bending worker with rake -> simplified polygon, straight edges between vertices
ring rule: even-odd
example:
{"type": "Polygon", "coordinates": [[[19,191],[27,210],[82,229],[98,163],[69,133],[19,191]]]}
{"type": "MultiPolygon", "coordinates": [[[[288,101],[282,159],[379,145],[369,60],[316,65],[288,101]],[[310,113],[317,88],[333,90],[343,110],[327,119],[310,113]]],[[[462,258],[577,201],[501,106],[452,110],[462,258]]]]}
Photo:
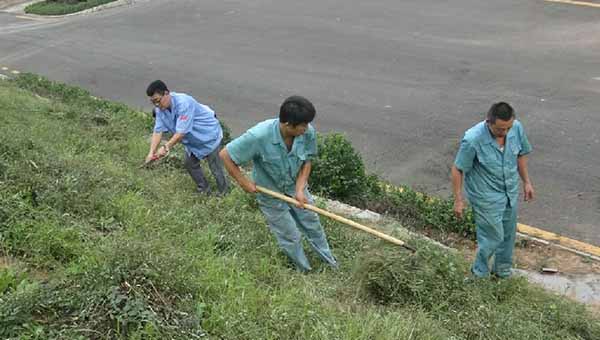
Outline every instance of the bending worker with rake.
{"type": "Polygon", "coordinates": [[[503,278],[510,277],[516,232],[519,183],[519,175],[523,182],[524,200],[529,201],[534,198],[534,190],[528,174],[527,154],[531,152],[531,147],[522,125],[515,117],[513,109],[508,103],[500,102],[492,105],[485,121],[478,123],[466,132],[462,141],[451,172],[455,200],[454,211],[458,218],[462,218],[464,207],[462,193],[464,180],[466,192],[474,214],[478,246],[475,260],[471,270],[476,277],[486,277],[490,275],[489,260],[494,256],[494,263],[490,274],[503,278]]]}
{"type": "Polygon", "coordinates": [[[299,271],[305,272],[312,269],[302,247],[302,233],[306,236],[310,244],[323,261],[337,269],[337,263],[330,250],[324,230],[316,213],[303,208],[304,203],[312,204],[313,200],[307,189],[307,183],[311,170],[311,161],[316,155],[316,132],[310,124],[316,115],[315,108],[311,102],[301,96],[293,96],[286,99],[281,106],[279,119],[272,119],[261,122],[228,144],[220,153],[228,172],[246,192],[256,193],[259,206],[267,221],[270,229],[284,253],[293,261],[299,271]],[[257,185],[292,196],[299,202],[298,206],[286,202],[257,192],[257,185]],[[238,166],[252,160],[254,183],[244,175],[238,166]]]}
{"type": "Polygon", "coordinates": [[[216,180],[219,194],[225,194],[228,189],[228,183],[224,173],[222,164],[218,154],[221,141],[223,137],[223,132],[214,112],[211,108],[198,102],[192,97],[183,93],[170,92],[165,83],[160,80],[156,80],[149,85],[146,92],[150,100],[155,107],[155,124],[149,152],[145,160],[146,164],[167,155],[172,147],[181,142],[185,147],[185,161],[184,166],[196,184],[198,193],[210,194],[210,188],[198,161],[206,157],[210,169],[216,180]],[[174,135],[162,146],[158,148],[163,132],[170,132],[174,135]]]}

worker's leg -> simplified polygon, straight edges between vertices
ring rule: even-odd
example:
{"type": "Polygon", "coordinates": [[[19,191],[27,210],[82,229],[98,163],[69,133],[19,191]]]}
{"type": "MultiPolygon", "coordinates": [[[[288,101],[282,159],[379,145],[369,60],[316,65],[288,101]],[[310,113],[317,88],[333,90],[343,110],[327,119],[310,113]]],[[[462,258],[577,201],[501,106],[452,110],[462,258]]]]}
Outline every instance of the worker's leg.
{"type": "Polygon", "coordinates": [[[296,223],[290,212],[289,206],[285,205],[282,207],[272,207],[260,204],[260,208],[264,215],[268,223],[270,230],[275,237],[279,246],[283,251],[295,264],[298,270],[304,272],[311,270],[310,264],[306,256],[302,247],[302,236],[296,225],[296,223]]]}
{"type": "MultiPolygon", "coordinates": [[[[298,227],[306,236],[311,246],[324,261],[333,267],[337,268],[337,263],[331,251],[323,228],[320,222],[319,216],[315,212],[305,209],[298,208],[294,206],[291,206],[291,214],[297,223],[298,227]]],[[[307,192],[307,196],[310,204],[314,203],[312,197],[307,192]]]]}
{"type": "Polygon", "coordinates": [[[227,193],[228,189],[228,182],[227,178],[224,173],[224,170],[222,161],[218,154],[220,150],[220,146],[217,146],[207,157],[208,166],[211,172],[215,178],[219,194],[223,194],[227,193]]]}
{"type": "Polygon", "coordinates": [[[513,207],[507,205],[503,215],[502,223],[503,225],[503,240],[496,250],[494,264],[492,271],[495,274],[500,277],[509,277],[511,274],[511,270],[513,262],[513,255],[515,242],[517,219],[517,206],[513,207]]]}
{"type": "Polygon", "coordinates": [[[197,191],[201,193],[208,194],[210,193],[210,188],[208,183],[205,177],[199,161],[191,152],[188,156],[187,152],[186,154],[184,165],[186,169],[194,181],[197,187],[197,191]]]}
{"type": "Polygon", "coordinates": [[[480,209],[474,207],[473,212],[476,226],[477,248],[476,255],[472,269],[473,274],[479,277],[485,277],[490,274],[489,263],[490,258],[492,257],[504,238],[503,227],[502,223],[503,211],[488,211],[480,209]]]}

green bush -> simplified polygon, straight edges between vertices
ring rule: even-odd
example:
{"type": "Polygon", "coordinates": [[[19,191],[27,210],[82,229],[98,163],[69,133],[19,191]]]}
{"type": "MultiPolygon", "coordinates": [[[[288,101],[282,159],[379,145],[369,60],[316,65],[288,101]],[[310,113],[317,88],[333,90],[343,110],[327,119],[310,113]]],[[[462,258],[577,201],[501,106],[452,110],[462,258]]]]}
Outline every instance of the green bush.
{"type": "Polygon", "coordinates": [[[318,158],[313,161],[312,170],[309,182],[313,190],[330,198],[339,200],[350,203],[355,203],[363,201],[370,194],[369,179],[365,172],[365,167],[362,159],[359,153],[355,151],[350,142],[343,134],[337,133],[323,135],[318,135],[318,158]]]}
{"type": "Polygon", "coordinates": [[[108,3],[117,0],[45,0],[47,1],[42,1],[29,5],[25,8],[25,12],[40,15],[61,15],[78,12],[87,9],[108,3]]]}
{"type": "Polygon", "coordinates": [[[474,237],[475,229],[471,212],[467,211],[463,220],[456,219],[453,212],[453,201],[449,199],[442,199],[417,192],[407,187],[399,187],[386,183],[373,174],[367,174],[361,157],[343,134],[318,135],[318,146],[319,154],[317,159],[313,161],[313,168],[309,183],[314,191],[329,198],[338,200],[377,212],[391,215],[402,221],[405,225],[420,229],[425,228],[435,229],[444,232],[455,232],[468,237],[474,237]]]}

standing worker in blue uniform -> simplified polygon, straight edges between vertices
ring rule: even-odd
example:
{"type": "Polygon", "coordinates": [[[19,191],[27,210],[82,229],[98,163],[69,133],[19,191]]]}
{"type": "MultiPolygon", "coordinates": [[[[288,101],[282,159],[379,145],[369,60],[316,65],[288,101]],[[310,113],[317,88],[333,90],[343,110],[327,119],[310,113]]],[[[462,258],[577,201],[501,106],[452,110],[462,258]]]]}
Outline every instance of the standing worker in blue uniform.
{"type": "Polygon", "coordinates": [[[256,194],[259,206],[267,221],[270,229],[284,253],[293,261],[299,271],[308,272],[311,268],[302,246],[302,234],[304,234],[312,247],[323,261],[337,269],[337,263],[332,254],[324,231],[317,214],[303,208],[303,204],[315,202],[307,189],[309,176],[311,171],[311,160],[317,155],[316,132],[310,124],[316,115],[315,108],[311,102],[301,96],[293,96],[286,99],[280,107],[279,119],[272,119],[261,122],[228,144],[220,153],[228,172],[246,192],[257,193],[256,184],[293,197],[299,202],[299,206],[291,205],[281,200],[260,193],[256,194]],[[251,160],[253,164],[253,182],[242,173],[238,166],[251,160]]]}
{"type": "Polygon", "coordinates": [[[226,193],[228,189],[228,183],[224,174],[222,162],[218,155],[223,134],[222,129],[214,111],[209,107],[198,102],[192,97],[183,93],[170,92],[165,83],[160,80],[156,80],[149,85],[146,92],[150,100],[155,107],[155,123],[149,152],[146,158],[147,163],[158,157],[163,157],[169,153],[170,149],[180,142],[185,148],[185,159],[184,166],[194,181],[198,192],[204,194],[210,194],[211,190],[200,165],[199,160],[206,158],[211,172],[216,180],[218,190],[221,195],[226,193]],[[170,132],[174,135],[159,148],[163,132],[170,132]]]}
{"type": "Polygon", "coordinates": [[[472,270],[473,274],[478,277],[486,277],[491,274],[501,278],[510,277],[516,231],[519,188],[519,176],[523,183],[524,201],[531,201],[534,197],[534,189],[528,174],[527,156],[531,151],[531,146],[521,123],[515,117],[513,108],[504,101],[492,105],[487,115],[487,119],[467,130],[461,142],[460,147],[451,171],[454,196],[454,212],[458,218],[462,218],[464,209],[463,194],[463,182],[468,199],[472,207],[475,221],[478,247],[472,270]],[[489,269],[489,260],[494,257],[493,268],[489,269]]]}

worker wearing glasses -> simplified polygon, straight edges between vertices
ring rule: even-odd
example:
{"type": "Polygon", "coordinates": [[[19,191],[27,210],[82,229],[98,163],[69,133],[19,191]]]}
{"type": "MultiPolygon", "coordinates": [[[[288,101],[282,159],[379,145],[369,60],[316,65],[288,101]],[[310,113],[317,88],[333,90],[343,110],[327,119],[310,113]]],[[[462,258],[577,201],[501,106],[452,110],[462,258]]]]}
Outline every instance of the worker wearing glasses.
{"type": "Polygon", "coordinates": [[[146,158],[146,163],[159,158],[166,156],[175,145],[179,143],[183,144],[185,149],[185,159],[184,166],[194,181],[198,192],[204,194],[210,194],[211,190],[200,165],[200,159],[206,159],[210,170],[215,178],[219,194],[225,194],[229,186],[223,170],[223,164],[218,154],[220,150],[220,144],[223,137],[223,132],[215,113],[211,108],[198,102],[192,97],[184,93],[170,92],[164,82],[158,79],[148,86],[146,93],[154,107],[155,123],[149,152],[146,158]],[[174,133],[172,137],[159,148],[164,132],[174,133]]]}

